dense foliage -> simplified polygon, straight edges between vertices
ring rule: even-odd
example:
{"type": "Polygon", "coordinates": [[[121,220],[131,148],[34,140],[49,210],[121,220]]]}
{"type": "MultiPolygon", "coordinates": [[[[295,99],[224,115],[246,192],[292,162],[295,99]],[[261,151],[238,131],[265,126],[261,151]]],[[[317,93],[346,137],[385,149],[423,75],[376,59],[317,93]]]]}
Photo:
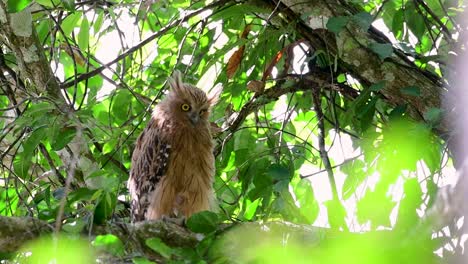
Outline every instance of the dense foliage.
{"type": "MultiPolygon", "coordinates": [[[[460,253],[464,240],[452,241],[458,228],[455,219],[438,238],[431,240],[434,229],[428,229],[412,242],[411,232],[419,232],[439,190],[454,174],[452,157],[446,143],[449,127],[444,123],[441,102],[443,84],[450,89],[447,72],[454,71],[451,62],[463,49],[458,40],[463,31],[459,16],[464,10],[463,1],[444,0],[352,1],[313,1],[302,8],[300,1],[239,1],[65,0],[10,0],[0,3],[11,20],[32,21],[32,38],[39,40],[33,46],[12,38],[4,24],[1,32],[0,77],[1,144],[0,215],[38,218],[52,224],[66,234],[88,234],[95,248],[105,248],[109,254],[119,257],[132,253],[113,235],[91,236],[94,226],[128,221],[128,194],[126,184],[134,142],[151,116],[151,108],[165,95],[167,78],[176,69],[184,73],[186,81],[208,91],[218,83],[223,85],[222,96],[211,117],[216,131],[216,192],[220,207],[219,212],[197,214],[186,223],[190,229],[207,235],[195,250],[170,247],[158,238],[148,239],[145,244],[167,260],[188,259],[192,261],[251,261],[256,258],[270,263],[289,260],[294,263],[308,257],[342,263],[356,250],[364,263],[389,262],[395,260],[375,252],[376,245],[368,240],[356,244],[351,238],[330,242],[325,249],[311,252],[308,242],[290,241],[289,253],[278,254],[282,234],[272,234],[265,244],[257,237],[259,248],[245,249],[242,241],[251,240],[253,230],[240,230],[230,241],[226,225],[233,222],[260,222],[281,221],[326,227],[336,231],[361,231],[392,230],[389,248],[396,241],[408,250],[399,253],[401,261],[436,259],[435,250],[447,256],[460,253]],[[40,88],[41,77],[27,67],[37,50],[52,74],[40,88]],[[378,70],[372,65],[382,65],[384,74],[372,75],[378,70]],[[341,257],[329,258],[337,249],[342,251],[341,257]]],[[[10,28],[11,32],[28,31],[29,23],[22,23],[24,28],[10,28]]],[[[135,263],[147,263],[143,257],[133,258],[135,263]]]]}

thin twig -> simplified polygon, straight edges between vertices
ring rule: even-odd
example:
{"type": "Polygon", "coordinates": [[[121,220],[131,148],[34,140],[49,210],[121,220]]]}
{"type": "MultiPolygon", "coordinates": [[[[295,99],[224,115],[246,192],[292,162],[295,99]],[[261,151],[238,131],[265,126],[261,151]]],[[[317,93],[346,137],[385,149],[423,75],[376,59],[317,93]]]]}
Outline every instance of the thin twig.
{"type": "Polygon", "coordinates": [[[95,75],[100,74],[103,70],[112,65],[126,58],[145,45],[167,33],[168,31],[195,16],[205,11],[216,7],[225,5],[227,3],[233,0],[219,0],[221,1],[216,1],[202,8],[192,12],[188,14],[182,18],[174,21],[163,28],[159,31],[150,36],[120,55],[116,58],[110,62],[99,67],[87,73],[83,74],[71,81],[63,84],[61,86],[62,89],[71,87],[80,82],[95,76],[95,75]]]}
{"type": "Polygon", "coordinates": [[[53,161],[44,144],[40,143],[39,146],[39,148],[41,152],[47,161],[51,169],[54,173],[55,175],[58,179],[61,184],[65,185],[66,183],[65,177],[58,171],[53,161]]]}
{"type": "Polygon", "coordinates": [[[312,97],[315,111],[317,116],[318,128],[319,129],[318,133],[319,153],[326,170],[330,183],[334,200],[339,201],[338,193],[336,183],[334,177],[333,168],[331,164],[326,150],[325,143],[325,139],[326,135],[324,121],[324,115],[321,108],[321,95],[319,87],[313,86],[313,84],[307,84],[303,83],[303,86],[310,87],[312,91],[312,97]]]}

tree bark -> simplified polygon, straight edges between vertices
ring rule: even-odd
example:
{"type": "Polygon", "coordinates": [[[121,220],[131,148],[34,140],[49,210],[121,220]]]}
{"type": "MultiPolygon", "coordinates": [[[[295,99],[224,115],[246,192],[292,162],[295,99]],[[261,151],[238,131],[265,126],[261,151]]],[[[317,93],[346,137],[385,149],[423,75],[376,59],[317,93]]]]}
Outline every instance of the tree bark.
{"type": "Polygon", "coordinates": [[[22,79],[27,81],[24,88],[26,93],[35,96],[44,95],[48,96],[57,103],[65,107],[65,102],[60,92],[59,85],[50,67],[41,44],[34,29],[30,7],[24,9],[17,13],[8,13],[6,1],[0,1],[0,39],[15,55],[22,79]]]}
{"type": "MultiPolygon", "coordinates": [[[[391,43],[384,35],[371,26],[368,30],[364,30],[351,22],[338,34],[334,34],[328,31],[326,26],[329,19],[333,17],[354,15],[358,12],[342,1],[336,0],[310,0],[306,1],[298,0],[286,0],[282,1],[270,0],[271,8],[280,12],[285,23],[295,23],[299,33],[310,42],[314,49],[326,51],[332,59],[337,57],[337,65],[344,72],[348,72],[366,86],[385,81],[385,87],[380,91],[387,103],[394,106],[407,104],[410,116],[416,120],[424,120],[424,114],[431,108],[441,108],[441,99],[444,93],[440,78],[429,72],[421,69],[416,66],[400,51],[394,48],[392,56],[383,60],[368,47],[374,43],[391,43]],[[401,88],[415,86],[420,89],[420,96],[413,96],[402,93],[401,88]],[[303,14],[307,14],[305,20],[303,14]]],[[[442,135],[449,130],[448,123],[444,122],[437,132],[442,135]]]]}
{"type": "MultiPolygon", "coordinates": [[[[356,248],[360,253],[348,257],[356,261],[365,259],[367,254],[377,260],[397,259],[408,260],[408,254],[418,255],[429,261],[424,263],[436,263],[431,261],[437,258],[427,244],[430,239],[426,226],[414,230],[409,234],[402,234],[397,231],[377,231],[362,233],[355,233],[335,230],[328,228],[316,227],[285,222],[274,221],[262,223],[251,222],[220,225],[215,236],[216,242],[212,244],[206,257],[213,261],[220,259],[227,261],[255,260],[256,255],[249,256],[250,250],[269,246],[285,248],[300,246],[304,250],[310,250],[315,249],[324,253],[342,248],[356,248]],[[379,245],[375,245],[375,241],[380,241],[379,245]],[[287,237],[287,244],[283,240],[287,237]],[[373,249],[377,251],[368,252],[373,249]]],[[[133,256],[141,256],[159,263],[168,261],[145,245],[145,241],[150,238],[160,238],[164,243],[173,248],[189,248],[194,249],[206,235],[194,233],[185,228],[170,222],[160,221],[149,221],[135,224],[117,223],[94,227],[92,233],[83,233],[91,242],[97,235],[106,234],[114,234],[124,243],[126,255],[118,257],[110,255],[105,252],[99,252],[96,257],[103,263],[132,263],[133,256]]],[[[25,243],[52,232],[53,228],[43,221],[32,218],[21,218],[0,216],[0,255],[12,255],[25,243]]]]}

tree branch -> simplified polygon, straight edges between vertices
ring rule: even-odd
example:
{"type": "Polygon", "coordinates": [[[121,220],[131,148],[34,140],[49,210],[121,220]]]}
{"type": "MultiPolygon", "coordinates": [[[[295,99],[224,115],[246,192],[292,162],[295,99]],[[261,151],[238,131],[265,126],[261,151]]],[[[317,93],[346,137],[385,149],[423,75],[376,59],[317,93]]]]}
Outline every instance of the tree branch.
{"type": "Polygon", "coordinates": [[[219,6],[222,6],[232,1],[233,0],[219,0],[221,1],[216,1],[198,10],[192,12],[186,15],[182,19],[175,20],[167,25],[157,32],[150,36],[120,55],[116,58],[110,62],[89,72],[86,73],[79,76],[73,80],[66,83],[61,84],[62,89],[71,87],[80,82],[88,79],[96,75],[100,74],[103,70],[120,61],[124,59],[138,50],[145,45],[167,33],[168,31],[195,16],[207,10],[212,9],[219,6]]]}
{"type": "Polygon", "coordinates": [[[333,168],[330,162],[327,151],[325,146],[325,142],[326,134],[324,122],[324,115],[322,111],[321,104],[321,98],[320,87],[313,87],[312,84],[302,83],[302,85],[310,89],[312,86],[312,97],[315,111],[317,116],[318,128],[318,136],[319,150],[320,156],[327,172],[328,177],[331,186],[333,198],[335,201],[339,201],[338,193],[333,171],[333,168]]]}
{"type": "Polygon", "coordinates": [[[29,7],[17,13],[8,13],[6,3],[0,0],[0,10],[5,16],[1,17],[0,26],[0,41],[11,50],[14,52],[23,80],[31,80],[33,85],[25,87],[28,93],[38,95],[45,93],[52,98],[57,101],[64,111],[67,107],[60,91],[58,82],[53,74],[46,57],[42,46],[33,27],[32,15],[29,7]]]}
{"type": "MultiPolygon", "coordinates": [[[[283,87],[284,82],[277,83],[274,87],[267,89],[259,93],[255,93],[252,97],[242,108],[238,113],[235,113],[236,117],[231,121],[228,120],[228,126],[223,130],[224,134],[219,137],[223,139],[223,142],[230,140],[236,130],[238,130],[249,114],[257,111],[260,107],[278,99],[281,96],[293,92],[310,90],[310,87],[320,87],[324,89],[334,90],[342,92],[345,96],[356,96],[357,94],[352,93],[351,90],[355,92],[351,87],[343,88],[343,85],[338,85],[331,80],[329,75],[318,72],[312,72],[311,74],[305,75],[289,75],[284,78],[294,82],[295,84],[288,87],[283,87]],[[297,84],[304,78],[310,86],[302,86],[297,84]]],[[[216,156],[221,152],[222,145],[218,145],[214,152],[216,156]]]]}
{"type": "MultiPolygon", "coordinates": [[[[335,1],[314,0],[307,2],[295,0],[286,0],[282,1],[272,0],[270,3],[271,9],[279,5],[279,10],[285,23],[289,25],[293,23],[300,34],[311,43],[314,49],[326,51],[332,58],[337,57],[337,65],[341,72],[348,72],[363,84],[368,86],[381,81],[386,81],[385,88],[380,91],[390,105],[409,105],[408,111],[410,116],[416,120],[422,120],[425,112],[431,108],[441,108],[440,98],[444,91],[441,87],[441,81],[428,72],[417,67],[413,63],[396,56],[392,56],[382,60],[363,43],[384,43],[381,37],[376,35],[372,29],[368,31],[361,30],[357,27],[349,26],[338,34],[334,34],[328,31],[325,26],[312,25],[309,21],[325,21],[331,17],[342,16],[347,16],[354,14],[335,1]],[[409,96],[402,93],[401,88],[417,85],[421,92],[421,96],[409,96]],[[300,14],[309,14],[308,19],[302,19],[300,14]]],[[[447,124],[442,124],[438,133],[442,134],[448,130],[447,124]]]]}

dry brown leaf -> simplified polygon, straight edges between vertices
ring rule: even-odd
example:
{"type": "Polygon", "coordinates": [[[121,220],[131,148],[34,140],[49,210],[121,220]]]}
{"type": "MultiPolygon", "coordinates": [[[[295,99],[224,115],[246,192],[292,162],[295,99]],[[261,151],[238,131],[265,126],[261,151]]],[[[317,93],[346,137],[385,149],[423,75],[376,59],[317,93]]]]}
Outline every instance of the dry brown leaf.
{"type": "MultiPolygon", "coordinates": [[[[228,62],[227,67],[227,71],[226,71],[228,79],[232,79],[232,78],[239,67],[240,64],[243,58],[244,53],[245,45],[240,46],[233,54],[232,54],[228,62]]],[[[251,29],[251,24],[247,24],[249,25],[246,25],[242,33],[241,34],[241,39],[246,39],[251,29]]]]}
{"type": "Polygon", "coordinates": [[[242,59],[243,58],[244,46],[241,46],[240,48],[233,53],[229,59],[226,72],[228,79],[232,79],[232,78],[239,67],[242,59]]]}
{"type": "Polygon", "coordinates": [[[271,74],[273,69],[277,64],[282,57],[285,56],[285,61],[282,74],[284,75],[288,73],[290,66],[291,68],[291,62],[293,61],[294,57],[293,49],[298,45],[301,43],[304,43],[304,39],[301,39],[292,43],[291,43],[283,48],[282,50],[278,51],[276,55],[268,65],[268,66],[264,72],[262,79],[262,81],[266,81],[266,80],[271,74]]]}
{"type": "Polygon", "coordinates": [[[249,81],[249,83],[247,85],[247,89],[254,92],[259,93],[263,92],[265,87],[265,83],[264,81],[252,80],[253,81],[249,81]]]}
{"type": "Polygon", "coordinates": [[[241,39],[246,39],[251,29],[251,24],[248,24],[244,29],[241,35],[241,39]]]}
{"type": "Polygon", "coordinates": [[[282,57],[284,48],[283,50],[277,52],[276,56],[273,59],[269,64],[267,68],[264,72],[262,79],[263,82],[270,76],[274,67],[282,57]]]}

